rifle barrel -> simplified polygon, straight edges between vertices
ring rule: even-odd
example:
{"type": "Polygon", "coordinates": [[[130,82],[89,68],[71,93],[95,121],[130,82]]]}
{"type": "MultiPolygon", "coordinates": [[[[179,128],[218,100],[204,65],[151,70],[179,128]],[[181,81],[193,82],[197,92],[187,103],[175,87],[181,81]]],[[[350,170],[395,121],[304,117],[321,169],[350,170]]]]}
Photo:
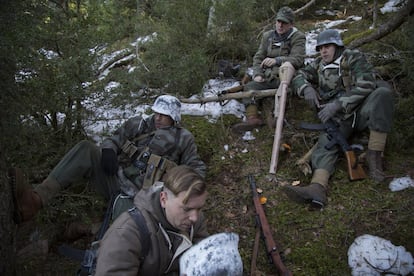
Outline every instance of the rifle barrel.
{"type": "Polygon", "coordinates": [[[253,195],[253,200],[256,212],[261,230],[263,234],[267,252],[270,256],[279,274],[285,276],[291,276],[292,274],[286,267],[283,263],[279,254],[278,249],[272,235],[271,230],[269,225],[262,205],[261,205],[257,191],[256,183],[252,175],[248,176],[253,195]]]}

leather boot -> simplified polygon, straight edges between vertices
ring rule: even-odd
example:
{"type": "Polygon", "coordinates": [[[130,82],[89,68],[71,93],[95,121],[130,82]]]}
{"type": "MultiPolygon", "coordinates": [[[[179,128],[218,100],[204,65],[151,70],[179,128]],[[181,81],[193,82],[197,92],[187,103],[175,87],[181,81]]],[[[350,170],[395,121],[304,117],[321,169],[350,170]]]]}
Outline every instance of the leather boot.
{"type": "Polygon", "coordinates": [[[39,195],[34,191],[32,187],[28,182],[26,177],[21,169],[17,168],[11,168],[8,173],[9,177],[9,181],[12,188],[13,194],[13,199],[15,207],[14,214],[14,220],[16,224],[19,224],[32,219],[36,214],[42,207],[42,201],[39,195]]]}
{"type": "Polygon", "coordinates": [[[301,203],[305,203],[311,204],[312,207],[317,208],[323,208],[327,203],[326,187],[328,186],[328,182],[330,175],[328,171],[324,169],[316,169],[313,173],[312,179],[310,185],[304,187],[298,186],[285,186],[284,191],[289,198],[296,202],[301,203]]]}
{"type": "Polygon", "coordinates": [[[92,229],[92,225],[87,224],[80,222],[72,222],[67,226],[63,236],[65,240],[74,241],[79,239],[85,236],[90,236],[93,234],[92,229]]]}
{"type": "Polygon", "coordinates": [[[322,208],[326,205],[327,201],[326,191],[324,187],[320,184],[316,183],[311,183],[310,185],[302,187],[300,186],[286,186],[282,189],[288,197],[292,200],[298,203],[310,204],[313,207],[318,208],[322,208]]]}
{"type": "Polygon", "coordinates": [[[233,131],[238,133],[242,133],[246,131],[250,131],[256,128],[260,127],[265,124],[264,123],[262,119],[260,117],[258,113],[258,110],[256,105],[248,105],[246,108],[246,121],[233,125],[232,129],[233,131]]]}
{"type": "Polygon", "coordinates": [[[378,183],[382,182],[385,178],[385,175],[383,171],[382,160],[382,152],[380,151],[376,151],[368,149],[368,150],[366,154],[366,159],[368,164],[369,170],[369,175],[371,179],[378,183]]]}

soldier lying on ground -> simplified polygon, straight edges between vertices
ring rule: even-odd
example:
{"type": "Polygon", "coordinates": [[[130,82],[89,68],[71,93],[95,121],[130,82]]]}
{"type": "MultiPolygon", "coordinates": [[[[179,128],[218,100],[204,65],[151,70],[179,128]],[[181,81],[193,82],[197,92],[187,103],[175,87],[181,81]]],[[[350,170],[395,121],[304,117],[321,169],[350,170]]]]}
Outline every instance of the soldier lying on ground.
{"type": "Polygon", "coordinates": [[[46,206],[50,200],[62,190],[81,180],[89,180],[95,189],[108,200],[116,196],[113,218],[133,205],[133,197],[143,187],[148,187],[161,178],[165,171],[177,165],[184,164],[194,168],[199,175],[205,177],[206,166],[199,156],[193,135],[187,130],[179,125],[181,118],[180,114],[181,104],[177,98],[168,95],[158,96],[152,108],[155,113],[145,119],[139,115],[128,120],[110,137],[104,140],[100,147],[89,141],[82,141],[73,147],[54,168],[43,182],[34,188],[26,182],[20,169],[10,169],[10,176],[16,192],[15,197],[17,203],[15,218],[17,224],[32,219],[42,207],[46,206]]]}

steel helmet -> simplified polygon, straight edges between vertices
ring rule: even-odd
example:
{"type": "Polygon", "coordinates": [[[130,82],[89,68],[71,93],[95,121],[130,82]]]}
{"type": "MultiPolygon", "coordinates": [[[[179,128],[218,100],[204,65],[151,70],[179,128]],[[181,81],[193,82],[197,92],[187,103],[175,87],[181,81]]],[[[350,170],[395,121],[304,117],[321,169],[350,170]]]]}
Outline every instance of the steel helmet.
{"type": "Polygon", "coordinates": [[[239,237],[238,234],[231,232],[222,232],[208,237],[202,240],[188,249],[180,258],[180,271],[181,275],[193,276],[200,275],[220,275],[243,276],[243,263],[238,248],[239,237]]]}
{"type": "Polygon", "coordinates": [[[334,44],[340,47],[343,47],[344,45],[340,35],[338,31],[333,29],[329,29],[320,33],[317,38],[316,49],[316,51],[319,51],[319,47],[323,45],[330,44],[334,44]]]}
{"type": "Polygon", "coordinates": [[[154,105],[152,106],[152,110],[157,113],[170,116],[175,122],[180,122],[181,118],[181,103],[176,97],[168,95],[163,95],[158,97],[155,101],[154,105]]]}

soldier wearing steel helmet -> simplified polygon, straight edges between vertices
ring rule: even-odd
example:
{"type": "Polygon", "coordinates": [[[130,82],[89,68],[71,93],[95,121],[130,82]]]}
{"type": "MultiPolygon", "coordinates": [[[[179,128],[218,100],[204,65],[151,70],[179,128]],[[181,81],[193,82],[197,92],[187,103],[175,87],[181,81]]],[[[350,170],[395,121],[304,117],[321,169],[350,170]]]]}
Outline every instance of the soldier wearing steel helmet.
{"type": "Polygon", "coordinates": [[[178,165],[188,165],[204,178],[206,167],[203,161],[199,157],[193,135],[187,129],[180,127],[181,115],[180,117],[181,103],[177,98],[169,95],[162,95],[157,98],[151,109],[155,112],[147,118],[137,116],[129,119],[99,146],[89,141],[81,141],[69,151],[50,173],[46,179],[34,189],[25,183],[23,173],[18,169],[10,170],[10,176],[16,187],[16,222],[20,223],[32,219],[38,211],[49,203],[50,199],[56,195],[63,189],[67,188],[78,181],[87,179],[101,195],[108,199],[117,195],[113,216],[115,217],[128,208],[132,206],[133,198],[138,191],[144,187],[148,187],[161,178],[168,169],[178,165]]]}
{"type": "MultiPolygon", "coordinates": [[[[338,31],[330,29],[320,33],[317,39],[316,49],[321,54],[315,60],[300,70],[292,81],[293,88],[300,97],[304,98],[310,107],[317,110],[318,117],[324,123],[331,119],[339,124],[339,128],[344,137],[349,138],[352,134],[369,130],[368,150],[365,154],[369,169],[369,175],[372,180],[379,183],[385,179],[382,162],[382,157],[386,144],[387,134],[391,131],[394,110],[393,97],[393,92],[390,85],[386,82],[377,80],[373,66],[369,63],[360,51],[348,49],[345,47],[338,31]]],[[[334,147],[327,149],[326,145],[330,142],[327,134],[323,132],[319,137],[317,148],[312,154],[311,161],[313,172],[312,179],[309,186],[289,186],[284,189],[288,196],[297,202],[309,203],[317,207],[323,207],[327,202],[328,181],[334,170],[340,151],[339,147],[334,147]]]]}

